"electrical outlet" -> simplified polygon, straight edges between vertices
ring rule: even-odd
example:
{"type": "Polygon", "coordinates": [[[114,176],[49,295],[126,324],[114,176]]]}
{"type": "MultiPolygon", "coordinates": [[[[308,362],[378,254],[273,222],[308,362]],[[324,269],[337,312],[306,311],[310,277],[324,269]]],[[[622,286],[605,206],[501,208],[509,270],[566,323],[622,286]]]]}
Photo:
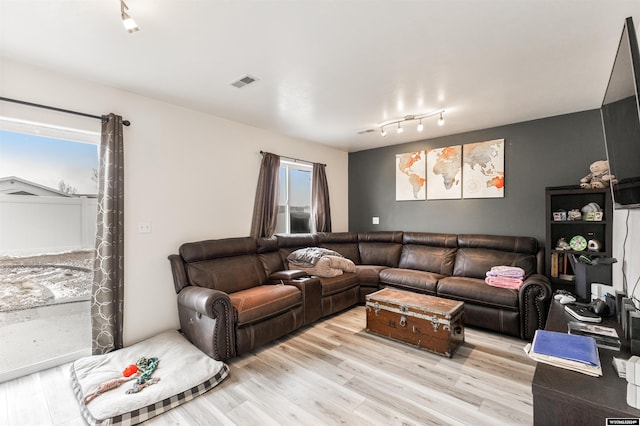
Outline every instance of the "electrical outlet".
{"type": "Polygon", "coordinates": [[[379,222],[379,217],[372,217],[372,224],[377,225],[381,222],[379,222]]]}
{"type": "Polygon", "coordinates": [[[138,224],[138,233],[151,233],[151,223],[147,222],[142,222],[138,224]]]}

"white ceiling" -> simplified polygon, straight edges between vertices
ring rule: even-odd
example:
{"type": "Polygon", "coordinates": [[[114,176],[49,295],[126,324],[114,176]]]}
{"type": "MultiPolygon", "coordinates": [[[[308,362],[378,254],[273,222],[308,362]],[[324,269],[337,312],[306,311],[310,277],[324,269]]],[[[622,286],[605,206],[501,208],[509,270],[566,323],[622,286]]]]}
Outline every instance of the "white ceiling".
{"type": "Polygon", "coordinates": [[[289,136],[332,146],[350,152],[596,108],[601,104],[625,18],[630,15],[640,25],[640,0],[414,0],[289,0],[128,0],[129,11],[142,30],[129,35],[121,25],[119,0],[0,0],[0,56],[191,108],[289,136]],[[377,123],[445,108],[445,126],[436,126],[437,117],[424,120],[425,130],[419,134],[411,124],[401,136],[392,131],[384,138],[377,132],[360,135],[356,132],[377,127],[377,123]],[[260,80],[242,89],[233,88],[229,83],[248,74],[260,80]]]}

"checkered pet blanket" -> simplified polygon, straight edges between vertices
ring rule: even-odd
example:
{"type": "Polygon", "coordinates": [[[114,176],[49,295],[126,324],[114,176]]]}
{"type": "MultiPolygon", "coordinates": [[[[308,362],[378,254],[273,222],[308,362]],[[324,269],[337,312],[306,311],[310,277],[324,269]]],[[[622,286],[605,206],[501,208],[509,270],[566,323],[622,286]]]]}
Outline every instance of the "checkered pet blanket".
{"type": "Polygon", "coordinates": [[[89,356],[75,361],[71,367],[71,382],[83,416],[90,425],[132,425],[140,423],[169,410],[202,394],[213,388],[225,379],[230,371],[225,363],[210,358],[190,343],[178,331],[168,331],[126,348],[102,355],[89,356]],[[133,364],[141,357],[156,357],[160,360],[152,376],[160,379],[156,384],[147,387],[137,393],[129,394],[125,392],[132,387],[134,380],[122,384],[118,387],[100,394],[87,404],[83,402],[85,396],[93,392],[102,384],[114,379],[123,377],[123,371],[128,365],[133,364]]]}

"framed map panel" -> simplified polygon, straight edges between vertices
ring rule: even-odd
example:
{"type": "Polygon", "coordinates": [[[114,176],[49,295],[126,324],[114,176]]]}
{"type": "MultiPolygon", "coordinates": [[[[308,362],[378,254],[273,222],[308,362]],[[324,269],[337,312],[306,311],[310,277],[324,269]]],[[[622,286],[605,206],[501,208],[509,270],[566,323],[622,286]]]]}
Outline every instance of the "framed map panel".
{"type": "Polygon", "coordinates": [[[462,195],[462,145],[456,145],[447,147],[428,150],[426,156],[427,172],[426,176],[427,180],[427,186],[426,188],[428,200],[445,199],[460,199],[462,195]]]}
{"type": "Polygon", "coordinates": [[[426,200],[425,175],[425,151],[418,151],[409,153],[399,154],[396,155],[396,201],[413,200],[426,200]]]}
{"type": "Polygon", "coordinates": [[[504,169],[504,139],[498,139],[489,141],[463,145],[463,198],[499,198],[504,197],[505,176],[504,169]]]}

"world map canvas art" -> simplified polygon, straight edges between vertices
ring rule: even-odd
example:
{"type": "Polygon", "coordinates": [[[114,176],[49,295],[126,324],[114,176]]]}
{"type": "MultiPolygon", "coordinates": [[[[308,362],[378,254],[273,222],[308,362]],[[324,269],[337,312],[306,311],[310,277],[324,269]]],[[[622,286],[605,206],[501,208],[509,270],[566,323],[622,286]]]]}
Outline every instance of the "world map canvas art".
{"type": "Polygon", "coordinates": [[[468,144],[463,145],[463,198],[497,198],[504,197],[505,174],[504,171],[504,139],[491,140],[491,141],[468,144]]]}
{"type": "Polygon", "coordinates": [[[396,201],[415,200],[426,200],[426,184],[425,172],[426,168],[425,155],[425,151],[419,151],[410,153],[396,154],[396,201]]]}
{"type": "Polygon", "coordinates": [[[426,155],[427,169],[427,199],[431,200],[442,199],[460,199],[462,195],[462,145],[445,147],[428,150],[426,155]]]}
{"type": "Polygon", "coordinates": [[[434,200],[457,199],[490,198],[504,198],[505,176],[504,139],[495,139],[490,141],[458,145],[400,154],[396,154],[396,201],[415,200],[434,200]]]}

